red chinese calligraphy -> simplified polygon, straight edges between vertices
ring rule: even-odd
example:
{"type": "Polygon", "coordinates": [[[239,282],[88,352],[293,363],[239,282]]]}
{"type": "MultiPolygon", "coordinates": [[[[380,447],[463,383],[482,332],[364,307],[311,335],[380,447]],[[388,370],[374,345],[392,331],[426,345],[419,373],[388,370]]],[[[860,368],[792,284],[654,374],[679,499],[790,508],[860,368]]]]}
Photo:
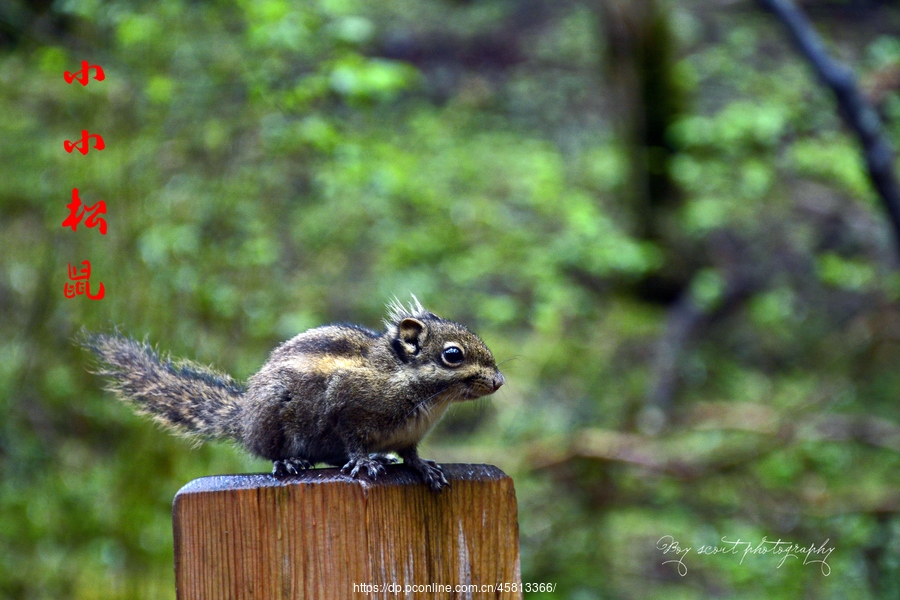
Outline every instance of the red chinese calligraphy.
{"type": "Polygon", "coordinates": [[[77,81],[84,86],[87,86],[91,77],[90,73],[92,69],[94,72],[93,78],[97,81],[103,81],[105,78],[105,74],[102,68],[98,65],[90,65],[88,61],[82,60],[82,70],[73,73],[68,71],[64,71],[64,79],[69,84],[73,83],[73,81],[77,81]]]}
{"type": "Polygon", "coordinates": [[[96,295],[91,294],[90,287],[90,276],[91,266],[89,261],[85,260],[81,264],[85,266],[80,270],[68,263],[68,278],[75,283],[73,284],[68,283],[64,284],[64,297],[71,299],[78,295],[85,295],[92,300],[100,300],[105,296],[105,291],[103,283],[99,283],[99,290],[96,295]]]}
{"type": "Polygon", "coordinates": [[[106,205],[103,199],[90,206],[84,206],[78,194],[78,189],[73,187],[72,194],[72,202],[66,205],[70,212],[68,217],[62,223],[62,227],[71,227],[73,231],[77,231],[77,226],[86,215],[87,217],[83,224],[90,229],[98,225],[101,235],[107,234],[107,224],[105,219],[98,215],[106,215],[106,205]]]}
{"type": "Polygon", "coordinates": [[[82,130],[82,135],[81,139],[75,142],[68,140],[63,141],[66,152],[70,153],[76,148],[82,155],[86,155],[90,149],[90,141],[93,137],[94,141],[93,148],[99,151],[103,150],[105,147],[104,139],[98,134],[91,134],[86,130],[82,130]]]}

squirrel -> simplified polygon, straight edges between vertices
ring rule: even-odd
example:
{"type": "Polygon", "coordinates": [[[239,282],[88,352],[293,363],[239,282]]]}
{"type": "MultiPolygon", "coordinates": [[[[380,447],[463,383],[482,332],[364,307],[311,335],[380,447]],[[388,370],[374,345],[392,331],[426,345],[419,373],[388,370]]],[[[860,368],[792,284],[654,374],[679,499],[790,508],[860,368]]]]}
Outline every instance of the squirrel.
{"type": "Polygon", "coordinates": [[[489,349],[479,337],[460,324],[443,319],[424,309],[415,296],[407,308],[395,298],[389,305],[383,333],[359,326],[344,324],[327,325],[308,330],[277,346],[260,370],[243,386],[226,374],[187,360],[172,361],[145,342],[141,343],[115,332],[111,335],[82,333],[77,341],[95,355],[100,366],[93,372],[107,379],[107,390],[177,433],[204,439],[234,440],[252,454],[273,461],[273,476],[283,478],[322,463],[340,467],[354,479],[364,474],[374,480],[394,459],[388,455],[394,452],[436,492],[449,484],[438,463],[418,457],[417,446],[452,403],[475,399],[496,392],[505,382],[489,349]]]}

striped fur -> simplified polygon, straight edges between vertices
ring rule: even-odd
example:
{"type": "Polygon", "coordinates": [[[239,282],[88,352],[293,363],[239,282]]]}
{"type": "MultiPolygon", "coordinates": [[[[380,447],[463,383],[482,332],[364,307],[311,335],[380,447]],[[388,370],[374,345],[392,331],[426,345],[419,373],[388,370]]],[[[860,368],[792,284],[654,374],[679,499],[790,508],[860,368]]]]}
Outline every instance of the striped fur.
{"type": "Polygon", "coordinates": [[[99,362],[94,372],[106,379],[106,389],[135,408],[137,412],[151,416],[158,422],[180,434],[208,439],[226,439],[241,440],[240,399],[246,390],[228,375],[187,360],[173,361],[167,356],[162,356],[146,342],[138,342],[117,332],[111,335],[81,333],[78,342],[93,353],[99,362]]]}

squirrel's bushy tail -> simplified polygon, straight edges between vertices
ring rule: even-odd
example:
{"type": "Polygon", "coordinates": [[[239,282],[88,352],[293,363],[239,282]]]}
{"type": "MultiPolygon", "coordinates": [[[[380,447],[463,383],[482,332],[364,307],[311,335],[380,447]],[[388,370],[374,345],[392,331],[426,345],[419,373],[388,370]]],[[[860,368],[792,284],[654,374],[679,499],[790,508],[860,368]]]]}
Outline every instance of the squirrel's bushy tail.
{"type": "Polygon", "coordinates": [[[172,362],[168,356],[162,356],[147,343],[141,343],[119,334],[90,334],[83,332],[77,338],[78,343],[92,352],[100,363],[94,372],[106,378],[107,389],[134,407],[137,412],[151,416],[157,421],[181,434],[206,438],[240,439],[240,400],[245,390],[228,375],[187,360],[172,362]]]}

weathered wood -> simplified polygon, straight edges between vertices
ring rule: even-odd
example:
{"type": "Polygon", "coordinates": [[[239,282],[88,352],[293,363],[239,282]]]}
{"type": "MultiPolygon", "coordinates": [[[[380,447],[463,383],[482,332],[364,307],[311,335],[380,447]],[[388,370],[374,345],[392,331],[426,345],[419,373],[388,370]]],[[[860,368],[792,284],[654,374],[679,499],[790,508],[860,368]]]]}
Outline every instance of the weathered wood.
{"type": "Polygon", "coordinates": [[[184,486],[176,495],[173,511],[177,597],[181,600],[195,599],[394,598],[521,598],[516,499],[512,479],[495,467],[484,465],[443,465],[451,486],[438,494],[432,493],[416,474],[397,464],[375,481],[349,479],[336,469],[317,469],[280,481],[269,475],[214,476],[198,479],[184,486]],[[512,583],[515,592],[481,587],[512,583]]]}

